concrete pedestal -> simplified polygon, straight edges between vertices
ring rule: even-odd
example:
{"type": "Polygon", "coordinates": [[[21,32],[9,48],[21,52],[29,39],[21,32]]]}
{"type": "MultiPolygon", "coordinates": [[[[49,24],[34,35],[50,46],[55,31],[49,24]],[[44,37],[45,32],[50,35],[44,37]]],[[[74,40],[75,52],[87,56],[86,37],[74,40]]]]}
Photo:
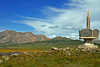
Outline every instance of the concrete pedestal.
{"type": "Polygon", "coordinates": [[[92,49],[97,48],[98,48],[98,45],[94,45],[92,41],[94,39],[84,39],[84,44],[83,45],[79,45],[78,49],[79,48],[94,48],[92,49]]]}
{"type": "Polygon", "coordinates": [[[78,49],[79,48],[94,48],[92,49],[97,48],[98,48],[98,45],[90,44],[91,43],[86,43],[82,45],[79,45],[78,49]]]}

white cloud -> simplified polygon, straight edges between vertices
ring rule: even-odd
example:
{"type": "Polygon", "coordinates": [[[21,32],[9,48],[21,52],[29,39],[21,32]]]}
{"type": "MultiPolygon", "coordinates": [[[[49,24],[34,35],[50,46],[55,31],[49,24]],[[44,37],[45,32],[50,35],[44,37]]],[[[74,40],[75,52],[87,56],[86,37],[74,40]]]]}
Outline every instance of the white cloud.
{"type": "Polygon", "coordinates": [[[50,35],[52,36],[47,36],[52,39],[53,38],[58,37],[55,35],[50,35]]]}
{"type": "Polygon", "coordinates": [[[48,21],[48,20],[36,18],[29,17],[21,16],[17,16],[28,20],[32,20],[41,21],[48,21]]]}
{"type": "Polygon", "coordinates": [[[45,31],[44,35],[49,36],[51,36],[51,38],[54,33],[56,37],[57,36],[62,36],[73,37],[78,39],[78,35],[77,36],[75,35],[69,35],[74,33],[78,34],[78,29],[80,28],[81,29],[86,27],[86,18],[88,10],[90,11],[91,23],[91,28],[93,29],[95,28],[100,29],[100,17],[99,19],[100,15],[100,6],[99,8],[100,4],[99,5],[100,1],[100,0],[70,0],[70,3],[65,3],[64,5],[65,7],[63,8],[64,7],[60,8],[50,7],[50,6],[44,9],[43,8],[43,13],[47,16],[45,17],[46,19],[37,18],[33,18],[29,17],[19,16],[22,18],[26,18],[26,20],[21,20],[20,22],[24,24],[28,25],[34,28],[36,29],[34,30],[41,31],[45,31]],[[48,27],[53,27],[55,26],[59,26],[59,27],[51,29],[48,27]],[[70,28],[74,30],[68,30],[66,29],[66,30],[62,28],[69,28],[70,27],[70,28]],[[40,26],[43,25],[47,25],[43,27],[40,26]],[[69,8],[65,8],[67,7],[71,7],[69,8]],[[75,28],[77,29],[74,29],[75,28]]]}

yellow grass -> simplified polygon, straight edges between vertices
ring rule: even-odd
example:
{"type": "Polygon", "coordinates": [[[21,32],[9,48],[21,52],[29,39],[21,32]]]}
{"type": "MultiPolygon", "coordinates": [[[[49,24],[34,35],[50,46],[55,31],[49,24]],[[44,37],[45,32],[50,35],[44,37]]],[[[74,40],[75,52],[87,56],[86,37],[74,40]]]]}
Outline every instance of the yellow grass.
{"type": "Polygon", "coordinates": [[[0,52],[6,53],[9,52],[36,52],[47,51],[45,50],[39,50],[27,49],[12,49],[4,48],[0,48],[0,52]]]}

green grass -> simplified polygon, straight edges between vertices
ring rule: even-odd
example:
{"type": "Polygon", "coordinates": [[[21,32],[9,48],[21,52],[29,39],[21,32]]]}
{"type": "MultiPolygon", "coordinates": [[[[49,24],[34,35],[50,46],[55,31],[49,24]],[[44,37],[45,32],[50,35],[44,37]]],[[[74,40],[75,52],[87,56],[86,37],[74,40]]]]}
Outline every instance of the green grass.
{"type": "Polygon", "coordinates": [[[7,48],[20,49],[27,49],[40,50],[51,50],[52,47],[64,48],[67,47],[73,47],[75,46],[65,45],[19,45],[17,46],[7,46],[7,48]]]}
{"type": "Polygon", "coordinates": [[[7,60],[5,60],[3,59],[5,58],[0,57],[1,60],[2,58],[3,62],[3,63],[0,64],[1,67],[56,67],[54,66],[59,67],[100,67],[100,51],[91,51],[93,52],[89,51],[85,52],[86,51],[76,50],[67,50],[65,51],[58,51],[44,52],[30,53],[26,55],[22,54],[21,54],[17,57],[15,57],[7,56],[11,59],[7,60]]]}

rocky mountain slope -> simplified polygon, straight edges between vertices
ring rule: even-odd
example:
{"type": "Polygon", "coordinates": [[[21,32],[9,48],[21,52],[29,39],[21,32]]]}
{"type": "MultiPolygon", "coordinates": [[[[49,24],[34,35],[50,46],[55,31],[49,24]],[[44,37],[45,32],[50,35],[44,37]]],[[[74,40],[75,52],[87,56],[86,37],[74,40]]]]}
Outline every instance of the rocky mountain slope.
{"type": "Polygon", "coordinates": [[[11,30],[7,30],[0,32],[0,43],[13,43],[14,44],[19,43],[17,44],[30,42],[38,41],[45,40],[49,39],[49,38],[43,35],[34,35],[33,33],[29,32],[21,33],[23,32],[18,32],[11,30]]]}

